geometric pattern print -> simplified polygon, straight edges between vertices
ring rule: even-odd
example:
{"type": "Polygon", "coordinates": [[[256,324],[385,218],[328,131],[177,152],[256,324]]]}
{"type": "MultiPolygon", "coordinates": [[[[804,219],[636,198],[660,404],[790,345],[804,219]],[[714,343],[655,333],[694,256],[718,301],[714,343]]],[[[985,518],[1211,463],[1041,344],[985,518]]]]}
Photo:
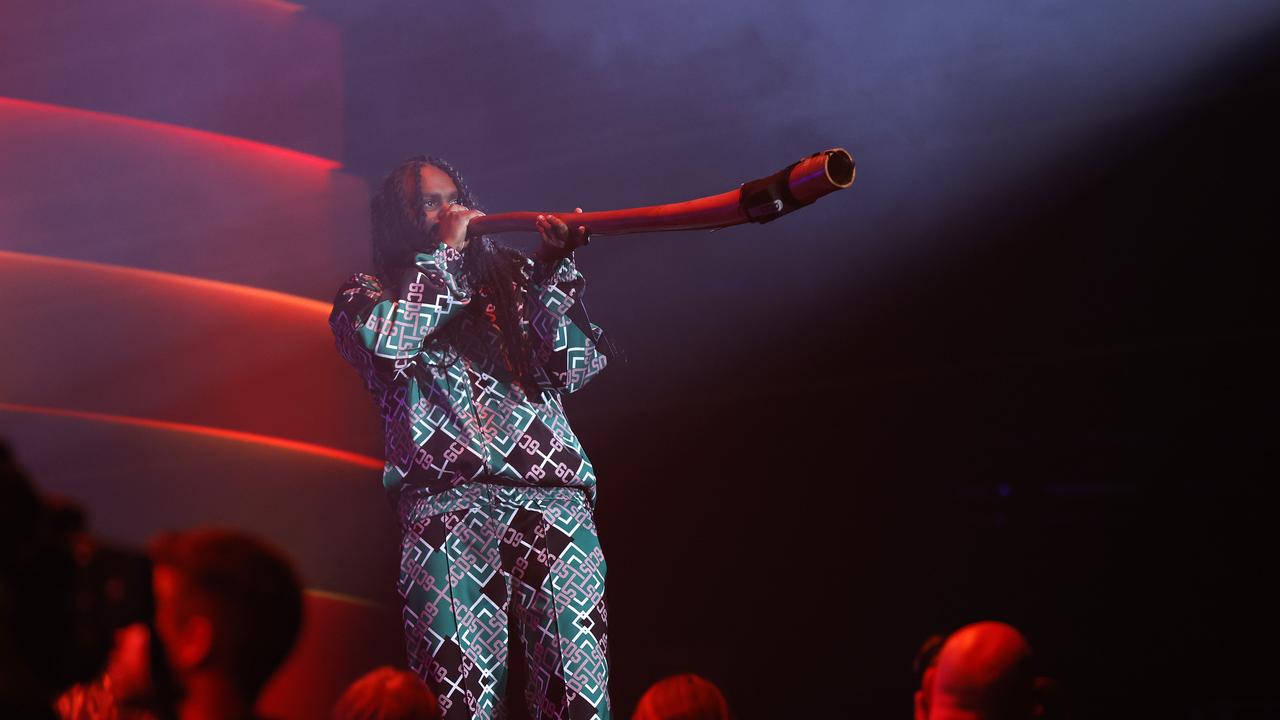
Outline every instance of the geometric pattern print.
{"type": "Polygon", "coordinates": [[[577,390],[604,368],[606,360],[591,338],[565,315],[586,287],[571,258],[530,270],[531,277],[546,277],[524,300],[524,316],[539,348],[535,373],[540,392],[532,399],[510,375],[502,358],[500,339],[483,302],[460,277],[460,254],[442,243],[434,253],[418,253],[414,266],[403,271],[397,291],[386,293],[379,278],[359,272],[338,292],[330,322],[340,354],[359,371],[381,411],[386,435],[384,485],[392,492],[409,485],[438,493],[488,475],[517,484],[573,486],[585,490],[594,503],[595,483],[594,469],[566,418],[560,394],[577,390]],[[449,326],[449,343],[428,342],[436,333],[449,326]]]}
{"type": "Polygon", "coordinates": [[[403,536],[399,591],[404,601],[403,617],[409,666],[436,692],[445,718],[500,718],[506,715],[509,642],[521,641],[530,679],[523,695],[531,717],[547,719],[610,718],[604,583],[606,568],[590,510],[582,491],[570,488],[532,488],[473,483],[432,497],[407,492],[399,502],[403,536]],[[519,637],[510,639],[509,628],[515,628],[519,637]]]}
{"type": "MultiPolygon", "coordinates": [[[[528,314],[528,322],[536,336],[550,341],[543,344],[540,359],[544,359],[543,366],[554,378],[554,383],[570,392],[575,391],[606,366],[607,358],[599,352],[591,338],[587,337],[577,323],[562,321],[571,305],[577,301],[581,288],[567,285],[567,293],[559,286],[551,285],[541,293],[540,300],[528,314]]],[[[596,338],[602,334],[601,328],[593,323],[592,329],[596,338]]]]}

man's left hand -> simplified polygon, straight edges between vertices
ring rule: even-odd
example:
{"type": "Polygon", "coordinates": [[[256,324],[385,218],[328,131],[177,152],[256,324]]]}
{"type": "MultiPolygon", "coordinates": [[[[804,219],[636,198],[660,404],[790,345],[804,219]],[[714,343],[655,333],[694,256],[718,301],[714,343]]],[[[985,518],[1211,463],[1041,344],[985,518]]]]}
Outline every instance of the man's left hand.
{"type": "MultiPolygon", "coordinates": [[[[538,215],[536,225],[542,239],[542,244],[539,253],[543,258],[552,259],[567,257],[577,248],[589,243],[589,232],[585,226],[578,226],[571,230],[567,224],[557,217],[550,215],[538,215]]],[[[582,213],[582,208],[575,208],[575,213],[582,213]]]]}

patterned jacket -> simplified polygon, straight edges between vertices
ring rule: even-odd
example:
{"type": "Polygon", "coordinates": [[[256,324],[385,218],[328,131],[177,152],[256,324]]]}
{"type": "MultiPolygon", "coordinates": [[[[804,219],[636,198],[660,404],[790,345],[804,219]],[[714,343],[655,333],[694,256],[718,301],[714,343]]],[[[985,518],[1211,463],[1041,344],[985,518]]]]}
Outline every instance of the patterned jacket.
{"type": "Polygon", "coordinates": [[[384,487],[394,495],[411,486],[431,495],[476,479],[514,485],[582,487],[594,504],[596,481],[593,468],[564,413],[562,393],[577,391],[607,363],[594,340],[566,315],[583,292],[585,281],[569,257],[551,264],[529,260],[524,272],[535,284],[520,307],[523,325],[537,348],[533,371],[538,395],[532,398],[506,365],[493,310],[482,293],[473,293],[461,273],[461,254],[442,243],[434,252],[417,254],[414,266],[405,270],[397,288],[384,288],[377,276],[361,273],[352,276],[337,295],[329,321],[341,356],[357,369],[380,408],[385,432],[384,487]]]}

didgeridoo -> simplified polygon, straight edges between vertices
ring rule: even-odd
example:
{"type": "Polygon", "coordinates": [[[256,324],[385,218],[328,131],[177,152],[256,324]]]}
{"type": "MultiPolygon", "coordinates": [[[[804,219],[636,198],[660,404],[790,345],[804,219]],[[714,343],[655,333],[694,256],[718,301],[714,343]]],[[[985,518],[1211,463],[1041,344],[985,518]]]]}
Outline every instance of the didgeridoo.
{"type": "Polygon", "coordinates": [[[849,187],[855,179],[856,165],[850,154],[841,147],[816,153],[797,162],[772,175],[745,183],[737,189],[716,195],[676,203],[618,210],[576,213],[508,212],[477,217],[469,222],[469,231],[474,234],[492,234],[523,231],[536,232],[536,219],[540,214],[558,217],[572,227],[585,226],[592,235],[614,235],[651,232],[720,228],[751,222],[766,223],[813,202],[829,193],[849,187]]]}

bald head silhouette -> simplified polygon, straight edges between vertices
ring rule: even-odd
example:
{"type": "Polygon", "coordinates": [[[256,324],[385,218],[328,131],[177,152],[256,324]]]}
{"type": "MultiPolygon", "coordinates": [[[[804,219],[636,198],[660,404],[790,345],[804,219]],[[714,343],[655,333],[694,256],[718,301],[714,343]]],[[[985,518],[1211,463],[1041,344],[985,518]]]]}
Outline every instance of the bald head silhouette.
{"type": "Polygon", "coordinates": [[[692,673],[686,673],[662,679],[649,688],[642,697],[631,720],[728,720],[731,716],[727,701],[719,688],[707,679],[692,673]]]}
{"type": "Polygon", "coordinates": [[[926,670],[916,701],[916,720],[1023,720],[1031,716],[1034,706],[1034,675],[1031,665],[1032,649],[1020,632],[1008,624],[986,621],[965,626],[951,635],[940,650],[935,665],[926,670]]]}

